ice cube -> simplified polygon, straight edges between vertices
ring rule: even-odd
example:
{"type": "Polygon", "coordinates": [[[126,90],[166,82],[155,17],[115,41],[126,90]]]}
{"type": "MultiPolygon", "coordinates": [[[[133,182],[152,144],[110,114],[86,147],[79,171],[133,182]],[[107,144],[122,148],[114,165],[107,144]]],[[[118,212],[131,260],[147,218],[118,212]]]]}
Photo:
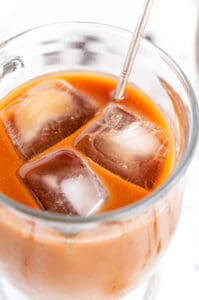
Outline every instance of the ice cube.
{"type": "Polygon", "coordinates": [[[98,164],[118,175],[124,179],[150,190],[160,174],[167,153],[168,137],[165,130],[157,126],[133,112],[118,104],[110,104],[105,110],[103,116],[77,138],[74,144],[77,148],[98,164]]]}
{"type": "Polygon", "coordinates": [[[25,163],[19,171],[19,175],[25,184],[30,190],[38,202],[42,209],[49,211],[71,215],[87,216],[96,212],[104,204],[108,197],[108,193],[106,189],[85,162],[71,150],[61,149],[42,158],[36,161],[25,163]]]}
{"type": "Polygon", "coordinates": [[[3,121],[11,140],[19,152],[24,158],[28,159],[50,147],[71,134],[85,123],[96,113],[97,109],[96,104],[86,97],[81,94],[68,83],[63,80],[53,79],[49,79],[35,86],[13,101],[6,107],[3,113],[3,121]]]}

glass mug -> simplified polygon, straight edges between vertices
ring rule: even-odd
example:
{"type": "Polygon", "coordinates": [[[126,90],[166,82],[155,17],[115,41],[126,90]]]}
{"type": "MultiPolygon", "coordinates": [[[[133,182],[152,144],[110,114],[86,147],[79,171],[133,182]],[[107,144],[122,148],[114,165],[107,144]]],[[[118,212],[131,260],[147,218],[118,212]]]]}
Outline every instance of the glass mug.
{"type": "MultiPolygon", "coordinates": [[[[185,173],[193,154],[196,143],[197,133],[198,110],[196,100],[188,81],[177,65],[162,51],[147,41],[143,40],[130,80],[153,100],[163,113],[172,130],[175,141],[175,162],[171,174],[164,184],[151,194],[139,202],[117,210],[85,218],[40,212],[24,206],[9,199],[3,194],[0,198],[0,269],[4,286],[4,298],[9,299],[17,299],[15,292],[20,291],[20,297],[25,299],[46,300],[85,300],[120,299],[129,293],[130,299],[144,299],[143,293],[138,296],[136,292],[142,282],[147,282],[152,275],[159,260],[167,249],[177,225],[181,207],[185,173]]],[[[121,29],[100,24],[82,23],[64,23],[44,26],[23,33],[7,41],[0,45],[0,95],[1,99],[12,90],[31,78],[52,72],[73,71],[99,72],[118,77],[120,72],[131,37],[131,33],[121,29]]]]}

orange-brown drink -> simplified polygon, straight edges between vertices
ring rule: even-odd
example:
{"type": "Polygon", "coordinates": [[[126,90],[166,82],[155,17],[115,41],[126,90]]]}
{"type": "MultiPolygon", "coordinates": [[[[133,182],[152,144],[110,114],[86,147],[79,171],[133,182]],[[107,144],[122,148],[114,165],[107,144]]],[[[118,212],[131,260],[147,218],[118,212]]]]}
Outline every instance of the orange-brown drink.
{"type": "MultiPolygon", "coordinates": [[[[16,69],[5,69],[2,78],[2,92],[0,106],[0,254],[1,270],[5,280],[26,299],[45,300],[87,300],[120,299],[132,290],[131,299],[135,296],[133,291],[143,280],[147,280],[162,255],[167,248],[175,230],[180,213],[183,188],[183,176],[194,148],[196,136],[197,108],[195,100],[188,83],[172,61],[164,54],[148,43],[142,46],[135,71],[135,80],[127,86],[123,101],[113,103],[112,96],[117,84],[117,75],[116,64],[119,66],[129,36],[126,32],[100,25],[87,24],[63,24],[39,28],[24,34],[9,42],[7,47],[15,47],[17,55],[9,64],[16,64],[16,69]],[[33,54],[32,49],[36,35],[38,51],[33,54]],[[117,38],[124,39],[124,46],[116,47],[117,38]],[[31,62],[35,54],[38,64],[34,68],[31,62]],[[20,38],[25,44],[24,49],[20,49],[20,38]],[[17,70],[18,76],[9,76],[17,70]],[[56,35],[63,38],[55,39],[56,35]],[[5,84],[10,80],[10,85],[5,84]]],[[[8,289],[5,294],[10,297],[8,289]]]]}

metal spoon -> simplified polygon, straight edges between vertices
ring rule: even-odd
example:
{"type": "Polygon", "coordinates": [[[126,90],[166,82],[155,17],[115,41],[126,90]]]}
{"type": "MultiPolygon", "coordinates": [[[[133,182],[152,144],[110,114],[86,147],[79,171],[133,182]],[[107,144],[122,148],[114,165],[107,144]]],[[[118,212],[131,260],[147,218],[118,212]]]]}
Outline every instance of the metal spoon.
{"type": "Polygon", "coordinates": [[[142,13],[139,20],[138,21],[136,28],[131,41],[127,54],[121,73],[113,98],[114,101],[118,101],[123,99],[125,90],[134,62],[139,49],[141,39],[148,20],[152,7],[154,0],[146,0],[146,1],[143,12],[142,13]]]}

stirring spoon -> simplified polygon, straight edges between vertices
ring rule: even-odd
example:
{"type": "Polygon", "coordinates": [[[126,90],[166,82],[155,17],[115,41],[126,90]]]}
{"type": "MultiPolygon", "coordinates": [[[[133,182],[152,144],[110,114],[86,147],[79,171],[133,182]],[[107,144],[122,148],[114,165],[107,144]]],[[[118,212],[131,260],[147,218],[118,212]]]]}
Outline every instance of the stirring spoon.
{"type": "Polygon", "coordinates": [[[146,2],[142,13],[139,19],[134,33],[127,53],[121,73],[115,92],[113,96],[113,100],[116,101],[122,100],[124,96],[124,93],[134,62],[139,49],[141,39],[147,23],[152,7],[154,0],[146,0],[146,2]]]}

